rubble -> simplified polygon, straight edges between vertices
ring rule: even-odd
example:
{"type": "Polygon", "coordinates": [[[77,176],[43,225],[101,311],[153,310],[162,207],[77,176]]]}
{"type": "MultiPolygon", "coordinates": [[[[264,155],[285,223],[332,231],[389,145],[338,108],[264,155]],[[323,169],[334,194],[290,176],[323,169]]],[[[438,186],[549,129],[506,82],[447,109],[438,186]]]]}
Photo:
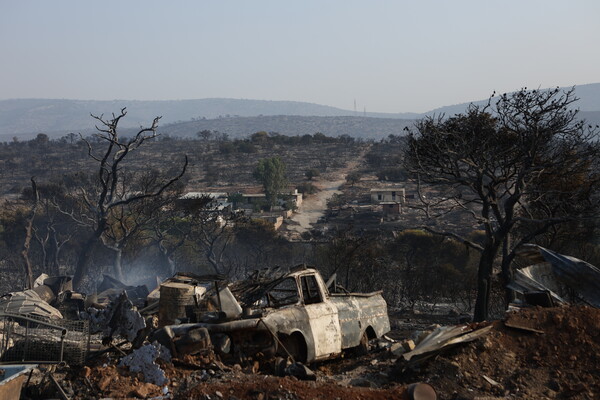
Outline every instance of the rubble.
{"type": "Polygon", "coordinates": [[[397,343],[393,343],[389,348],[392,354],[396,356],[400,356],[404,353],[409,352],[415,349],[415,344],[413,340],[411,339],[407,339],[407,340],[397,343]]]}
{"type": "Polygon", "coordinates": [[[62,313],[57,309],[49,305],[47,301],[43,300],[37,292],[33,290],[25,290],[27,291],[9,293],[0,298],[0,311],[7,314],[30,315],[51,319],[62,319],[63,317],[62,313]]]}
{"type": "Polygon", "coordinates": [[[435,359],[430,359],[413,370],[405,370],[396,366],[392,374],[394,380],[399,383],[409,383],[416,380],[423,380],[433,386],[441,399],[504,398],[533,399],[553,398],[562,399],[591,399],[600,397],[600,310],[586,306],[563,306],[551,308],[534,307],[508,313],[504,321],[495,321],[490,325],[490,331],[480,340],[471,342],[438,354],[435,359]],[[545,332],[541,334],[527,330],[511,328],[507,325],[517,325],[545,332]]]}
{"type": "Polygon", "coordinates": [[[169,350],[157,342],[149,344],[135,350],[130,354],[122,358],[118,366],[127,366],[131,372],[141,372],[144,376],[145,382],[154,384],[158,386],[162,386],[168,383],[168,379],[164,371],[156,364],[156,360],[160,359],[166,362],[171,362],[171,356],[169,350]]]}
{"type": "Polygon", "coordinates": [[[513,290],[525,294],[538,291],[547,292],[557,304],[564,304],[569,303],[567,296],[578,298],[584,302],[595,307],[600,307],[600,269],[586,262],[570,256],[563,255],[536,245],[528,244],[521,247],[518,253],[535,264],[515,271],[515,279],[510,286],[513,290]]]}
{"type": "MultiPolygon", "coordinates": [[[[217,352],[200,352],[194,355],[182,355],[167,361],[155,356],[161,347],[157,344],[145,346],[132,352],[124,347],[127,356],[104,354],[79,371],[73,369],[60,383],[66,389],[72,387],[74,398],[101,398],[105,397],[158,398],[171,395],[174,399],[199,398],[219,399],[218,391],[224,399],[288,398],[293,399],[334,398],[355,399],[410,399],[409,390],[415,382],[429,385],[440,399],[511,398],[525,399],[554,398],[585,399],[600,396],[600,310],[591,307],[569,306],[550,308],[535,307],[508,313],[504,321],[496,321],[483,327],[487,333],[482,335],[482,325],[438,327],[428,334],[413,350],[398,356],[386,347],[363,356],[348,357],[310,365],[315,381],[300,380],[305,364],[281,362],[282,374],[270,363],[254,361],[223,365],[217,352]],[[398,360],[419,349],[421,354],[413,353],[408,359],[420,360],[413,369],[401,369],[398,360]],[[149,378],[142,368],[154,365],[158,379],[149,378]],[[510,328],[509,324],[546,332],[541,334],[528,330],[510,328]],[[432,346],[433,337],[445,339],[432,346]],[[435,348],[434,353],[424,352],[425,348],[435,348]],[[129,362],[135,360],[139,369],[129,362]],[[466,341],[478,335],[478,340],[466,341]],[[445,344],[457,340],[451,347],[445,344]],[[288,372],[291,376],[278,377],[288,372]]],[[[410,346],[407,339],[396,343],[410,346]]]]}
{"type": "Polygon", "coordinates": [[[430,333],[423,337],[412,351],[404,352],[399,360],[407,363],[403,368],[413,368],[427,359],[438,354],[443,350],[456,345],[466,343],[480,338],[487,334],[492,328],[491,324],[489,326],[473,329],[468,326],[452,326],[438,327],[430,333]]]}
{"type": "MultiPolygon", "coordinates": [[[[184,288],[167,300],[167,308],[178,312],[167,316],[173,323],[159,327],[161,304],[166,292],[159,289],[148,294],[140,311],[123,290],[100,309],[93,307],[76,316],[89,318],[105,339],[103,345],[97,336],[91,339],[93,350],[82,368],[75,370],[72,357],[48,371],[33,373],[35,378],[22,389],[32,398],[118,398],[305,399],[414,399],[537,398],[580,399],[600,397],[600,309],[585,306],[531,307],[508,312],[503,320],[474,324],[431,326],[432,319],[423,314],[415,314],[409,324],[386,335],[357,328],[371,326],[381,317],[376,294],[344,294],[327,291],[325,282],[310,268],[300,267],[290,273],[278,270],[256,272],[250,280],[229,283],[219,278],[178,274],[161,287],[184,288]],[[331,346],[337,339],[341,346],[323,357],[316,356],[320,346],[331,346]],[[312,335],[323,324],[328,329],[323,336],[312,335]],[[335,331],[329,323],[339,318],[339,328],[335,331]],[[301,337],[311,339],[303,343],[290,339],[301,337]],[[313,276],[316,284],[311,287],[307,276],[313,276]],[[338,314],[329,314],[323,321],[324,314],[335,309],[338,314]],[[420,317],[426,324],[414,323],[420,317]]],[[[0,325],[9,329],[0,332],[0,355],[5,362],[8,355],[24,358],[23,349],[48,350],[39,339],[7,338],[8,332],[54,329],[59,333],[66,329],[47,321],[26,328],[28,322],[41,321],[31,316],[18,320],[9,315],[0,325]]],[[[55,304],[65,304],[61,297],[77,295],[64,287],[65,280],[53,281],[42,278],[43,296],[55,304]]],[[[88,305],[91,299],[83,295],[70,302],[78,307],[84,297],[88,305]]],[[[72,340],[64,340],[64,348],[71,352],[72,340]]],[[[454,323],[449,316],[445,316],[447,325],[454,323]]],[[[53,347],[63,348],[59,339],[53,347]]],[[[393,326],[402,327],[403,321],[397,321],[393,326]]],[[[67,319],[54,319],[56,324],[67,319]]]]}
{"type": "Polygon", "coordinates": [[[128,298],[127,294],[124,290],[115,301],[111,302],[106,309],[89,308],[86,312],[82,313],[82,318],[90,320],[90,328],[92,332],[102,332],[105,338],[112,339],[113,336],[122,336],[132,343],[136,338],[140,331],[146,328],[146,321],[134,307],[133,303],[128,298]]]}
{"type": "Polygon", "coordinates": [[[301,380],[309,380],[313,381],[316,380],[316,374],[305,365],[299,362],[295,362],[286,367],[284,371],[284,375],[293,376],[301,380]]]}

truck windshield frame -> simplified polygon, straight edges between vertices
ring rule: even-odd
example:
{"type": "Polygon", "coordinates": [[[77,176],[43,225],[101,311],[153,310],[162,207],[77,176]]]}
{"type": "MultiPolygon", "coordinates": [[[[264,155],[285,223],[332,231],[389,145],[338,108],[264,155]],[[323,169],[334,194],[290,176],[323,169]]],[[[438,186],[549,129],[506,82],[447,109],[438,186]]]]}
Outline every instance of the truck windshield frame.
{"type": "Polygon", "coordinates": [[[321,303],[323,300],[321,292],[315,275],[304,275],[300,277],[300,281],[302,293],[303,300],[305,305],[321,303]]]}

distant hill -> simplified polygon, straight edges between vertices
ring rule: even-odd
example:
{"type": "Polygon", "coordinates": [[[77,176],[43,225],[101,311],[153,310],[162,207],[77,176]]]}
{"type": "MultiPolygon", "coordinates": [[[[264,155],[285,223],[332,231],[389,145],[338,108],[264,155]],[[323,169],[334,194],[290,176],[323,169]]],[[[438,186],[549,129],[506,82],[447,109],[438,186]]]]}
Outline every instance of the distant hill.
{"type": "Polygon", "coordinates": [[[200,120],[164,125],[159,128],[159,133],[181,137],[195,137],[197,132],[204,130],[214,130],[226,133],[233,137],[243,137],[259,131],[275,132],[291,136],[309,134],[320,132],[328,136],[348,135],[354,137],[379,139],[394,134],[403,134],[403,128],[414,125],[414,120],[390,118],[357,117],[345,116],[329,116],[325,117],[313,116],[290,116],[280,115],[278,116],[238,117],[200,120]]]}
{"type": "MultiPolygon", "coordinates": [[[[148,125],[155,116],[162,116],[161,125],[164,133],[180,136],[189,136],[202,129],[218,130],[234,136],[238,136],[262,130],[273,131],[291,135],[320,132],[330,135],[347,134],[359,137],[381,137],[400,132],[404,126],[412,125],[413,121],[426,115],[440,114],[451,115],[464,112],[470,103],[465,103],[438,108],[423,114],[409,113],[358,113],[333,107],[306,102],[235,99],[211,99],[154,101],[118,100],[109,101],[50,99],[17,99],[0,101],[0,141],[7,141],[16,136],[23,140],[29,139],[42,132],[52,137],[59,137],[71,132],[91,133],[94,129],[94,121],[89,114],[108,116],[126,106],[129,114],[121,122],[121,128],[131,128],[148,125]]],[[[581,99],[575,104],[582,111],[581,116],[593,124],[600,124],[600,83],[576,86],[576,95],[581,99]]],[[[475,104],[485,104],[487,99],[473,102],[475,104]]]]}
{"type": "MultiPolygon", "coordinates": [[[[583,112],[593,112],[600,111],[600,83],[595,83],[593,84],[579,85],[575,87],[575,93],[579,100],[575,103],[575,107],[580,109],[583,112]]],[[[460,113],[464,113],[468,106],[471,104],[482,106],[488,103],[488,99],[481,100],[441,107],[430,111],[421,115],[437,115],[444,114],[447,116],[454,115],[460,113]]],[[[567,90],[571,87],[563,87],[562,90],[567,90]]],[[[498,98],[495,97],[493,100],[498,98]]]]}
{"type": "MultiPolygon", "coordinates": [[[[55,137],[73,131],[77,132],[94,127],[94,121],[89,114],[98,115],[116,113],[123,107],[127,107],[128,115],[122,121],[122,127],[137,127],[149,124],[155,116],[162,116],[161,125],[206,118],[207,119],[236,116],[245,117],[266,115],[327,116],[354,116],[354,112],[333,107],[304,102],[233,99],[213,99],[154,101],[116,100],[111,101],[40,99],[14,99],[0,101],[0,136],[5,137],[19,136],[23,138],[30,137],[42,132],[55,137]]],[[[401,114],[367,113],[365,116],[391,118],[409,118],[419,114],[401,114]]]]}

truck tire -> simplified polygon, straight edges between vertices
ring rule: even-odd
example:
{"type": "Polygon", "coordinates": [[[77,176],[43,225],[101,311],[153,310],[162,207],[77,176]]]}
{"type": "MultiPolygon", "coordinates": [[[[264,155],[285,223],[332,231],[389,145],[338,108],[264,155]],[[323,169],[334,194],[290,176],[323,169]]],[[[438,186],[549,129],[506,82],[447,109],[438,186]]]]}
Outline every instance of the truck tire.
{"type": "Polygon", "coordinates": [[[360,356],[368,354],[370,350],[369,337],[367,331],[365,330],[362,335],[359,344],[356,348],[356,354],[360,356]]]}
{"type": "Polygon", "coordinates": [[[304,339],[301,334],[297,333],[291,334],[293,335],[281,337],[280,339],[285,349],[280,349],[279,354],[284,357],[288,357],[288,352],[294,359],[294,361],[299,362],[305,363],[307,358],[307,352],[306,345],[304,339]]]}

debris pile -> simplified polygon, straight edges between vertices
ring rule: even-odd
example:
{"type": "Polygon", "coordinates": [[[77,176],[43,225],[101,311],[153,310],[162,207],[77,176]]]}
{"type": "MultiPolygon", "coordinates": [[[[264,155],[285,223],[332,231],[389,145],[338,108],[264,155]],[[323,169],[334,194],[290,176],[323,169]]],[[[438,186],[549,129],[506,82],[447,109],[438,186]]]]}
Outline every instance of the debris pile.
{"type": "Polygon", "coordinates": [[[504,321],[495,321],[487,335],[482,339],[440,354],[433,360],[411,371],[396,366],[394,377],[399,383],[423,380],[435,387],[441,399],[472,399],[478,397],[528,399],[585,399],[600,398],[600,310],[589,306],[564,306],[552,308],[535,307],[509,313],[504,321]]]}
{"type": "MultiPolygon", "coordinates": [[[[379,292],[361,294],[336,291],[335,277],[325,282],[316,269],[301,266],[290,271],[266,270],[255,273],[247,280],[231,283],[222,277],[179,273],[149,292],[147,288],[129,286],[105,276],[101,294],[84,295],[72,291],[68,277],[41,277],[33,290],[3,296],[0,302],[0,363],[20,362],[40,365],[24,385],[23,393],[31,398],[61,398],[250,399],[482,399],[579,399],[600,398],[600,309],[589,306],[566,304],[563,284],[577,291],[568,298],[594,303],[595,267],[578,264],[579,270],[594,278],[582,284],[561,278],[555,287],[553,278],[559,274],[553,264],[539,267],[553,273],[544,277],[533,271],[517,284],[535,302],[545,297],[530,296],[535,292],[546,293],[547,306],[559,299],[560,307],[531,306],[522,301],[498,321],[442,326],[436,324],[421,330],[401,329],[391,332],[386,304],[379,292]]],[[[571,277],[570,259],[559,258],[536,248],[535,252],[562,264],[571,277]]]]}
{"type": "Polygon", "coordinates": [[[160,359],[167,363],[171,362],[171,355],[169,351],[161,345],[155,342],[156,343],[148,344],[135,350],[120,360],[119,365],[128,367],[130,372],[141,372],[144,377],[144,381],[160,386],[164,385],[169,382],[164,372],[155,361],[160,359]]]}

